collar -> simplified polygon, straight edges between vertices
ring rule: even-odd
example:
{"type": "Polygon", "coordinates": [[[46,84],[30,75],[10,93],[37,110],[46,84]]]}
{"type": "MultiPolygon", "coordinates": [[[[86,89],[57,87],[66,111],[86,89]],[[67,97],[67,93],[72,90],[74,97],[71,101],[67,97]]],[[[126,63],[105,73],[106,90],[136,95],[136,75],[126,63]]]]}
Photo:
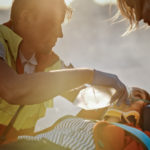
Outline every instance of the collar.
{"type": "MultiPolygon", "coordinates": [[[[11,21],[7,22],[9,23],[5,23],[5,25],[0,25],[0,37],[1,35],[3,39],[7,42],[9,46],[13,56],[16,62],[17,60],[17,58],[19,47],[20,44],[23,39],[12,30],[10,29],[11,25],[11,21]]],[[[38,60],[37,58],[38,66],[37,71],[42,71],[46,68],[52,65],[58,61],[59,59],[59,57],[53,52],[52,51],[49,55],[45,55],[43,54],[39,55],[38,60]]]]}
{"type": "Polygon", "coordinates": [[[7,28],[7,24],[5,25],[0,25],[0,33],[5,41],[8,43],[10,49],[15,60],[17,59],[18,49],[20,42],[21,44],[22,38],[13,31],[8,27],[7,28]]]}
{"type": "Polygon", "coordinates": [[[39,64],[38,63],[35,56],[35,52],[29,60],[28,60],[24,57],[21,51],[20,50],[19,55],[20,59],[22,64],[26,64],[27,63],[35,66],[39,64]]]}

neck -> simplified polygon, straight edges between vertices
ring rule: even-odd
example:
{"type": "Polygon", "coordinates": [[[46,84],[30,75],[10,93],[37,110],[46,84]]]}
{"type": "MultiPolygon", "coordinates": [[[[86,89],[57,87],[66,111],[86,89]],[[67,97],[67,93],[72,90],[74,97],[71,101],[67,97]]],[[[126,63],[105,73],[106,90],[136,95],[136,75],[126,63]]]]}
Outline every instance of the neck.
{"type": "MultiPolygon", "coordinates": [[[[35,52],[33,49],[33,48],[30,47],[28,43],[23,40],[20,45],[19,47],[19,51],[21,51],[23,55],[26,59],[30,59],[33,55],[35,52]]],[[[3,24],[5,25],[11,29],[15,32],[13,26],[11,19],[10,21],[9,21],[3,24]]]]}
{"type": "Polygon", "coordinates": [[[22,41],[19,48],[19,51],[21,51],[23,55],[27,60],[31,58],[35,52],[29,45],[28,47],[28,43],[27,45],[24,41],[22,41]]]}

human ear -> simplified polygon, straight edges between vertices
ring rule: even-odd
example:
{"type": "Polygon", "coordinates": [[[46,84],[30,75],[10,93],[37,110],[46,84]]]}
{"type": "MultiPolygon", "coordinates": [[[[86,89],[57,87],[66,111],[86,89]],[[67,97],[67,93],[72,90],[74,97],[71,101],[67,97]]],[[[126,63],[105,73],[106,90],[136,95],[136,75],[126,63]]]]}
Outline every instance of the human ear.
{"type": "Polygon", "coordinates": [[[127,4],[129,7],[134,9],[135,10],[136,20],[139,21],[142,19],[142,0],[125,0],[127,4]]]}

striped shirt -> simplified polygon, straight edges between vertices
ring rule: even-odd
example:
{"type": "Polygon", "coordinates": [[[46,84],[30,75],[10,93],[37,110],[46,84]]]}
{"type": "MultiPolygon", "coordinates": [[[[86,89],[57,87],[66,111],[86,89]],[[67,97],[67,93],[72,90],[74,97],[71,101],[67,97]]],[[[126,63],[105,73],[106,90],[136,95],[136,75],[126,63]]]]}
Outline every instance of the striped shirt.
{"type": "Polygon", "coordinates": [[[38,141],[44,138],[54,143],[62,146],[66,148],[68,148],[72,150],[94,150],[95,148],[93,136],[93,127],[95,124],[94,122],[89,120],[85,120],[81,118],[67,118],[59,123],[54,129],[48,132],[44,133],[34,136],[21,136],[20,135],[19,140],[25,140],[38,141]]]}

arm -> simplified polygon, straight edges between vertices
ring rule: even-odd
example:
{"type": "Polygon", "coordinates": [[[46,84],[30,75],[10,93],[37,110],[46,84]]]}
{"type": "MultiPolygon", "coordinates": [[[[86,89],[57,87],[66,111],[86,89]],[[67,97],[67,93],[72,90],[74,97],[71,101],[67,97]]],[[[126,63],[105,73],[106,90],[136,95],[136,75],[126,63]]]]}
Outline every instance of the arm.
{"type": "Polygon", "coordinates": [[[91,83],[93,78],[93,70],[87,69],[68,69],[53,71],[46,73],[42,73],[27,74],[19,75],[12,69],[2,60],[0,60],[0,89],[0,97],[4,99],[9,103],[14,104],[33,104],[40,103],[51,98],[56,96],[66,91],[73,89],[82,85],[86,83],[91,83]]]}
{"type": "Polygon", "coordinates": [[[77,88],[73,89],[63,93],[63,94],[60,95],[67,99],[71,102],[75,102],[74,101],[79,93],[82,89],[86,88],[84,84],[83,86],[81,86],[77,88]]]}
{"type": "MultiPolygon", "coordinates": [[[[74,101],[81,90],[85,88],[84,84],[83,86],[81,86],[77,88],[67,91],[61,94],[61,96],[62,96],[71,102],[75,102],[74,101]]],[[[64,61],[61,60],[62,68],[63,69],[71,69],[75,67],[70,63],[69,65],[65,65],[64,61]]]]}

